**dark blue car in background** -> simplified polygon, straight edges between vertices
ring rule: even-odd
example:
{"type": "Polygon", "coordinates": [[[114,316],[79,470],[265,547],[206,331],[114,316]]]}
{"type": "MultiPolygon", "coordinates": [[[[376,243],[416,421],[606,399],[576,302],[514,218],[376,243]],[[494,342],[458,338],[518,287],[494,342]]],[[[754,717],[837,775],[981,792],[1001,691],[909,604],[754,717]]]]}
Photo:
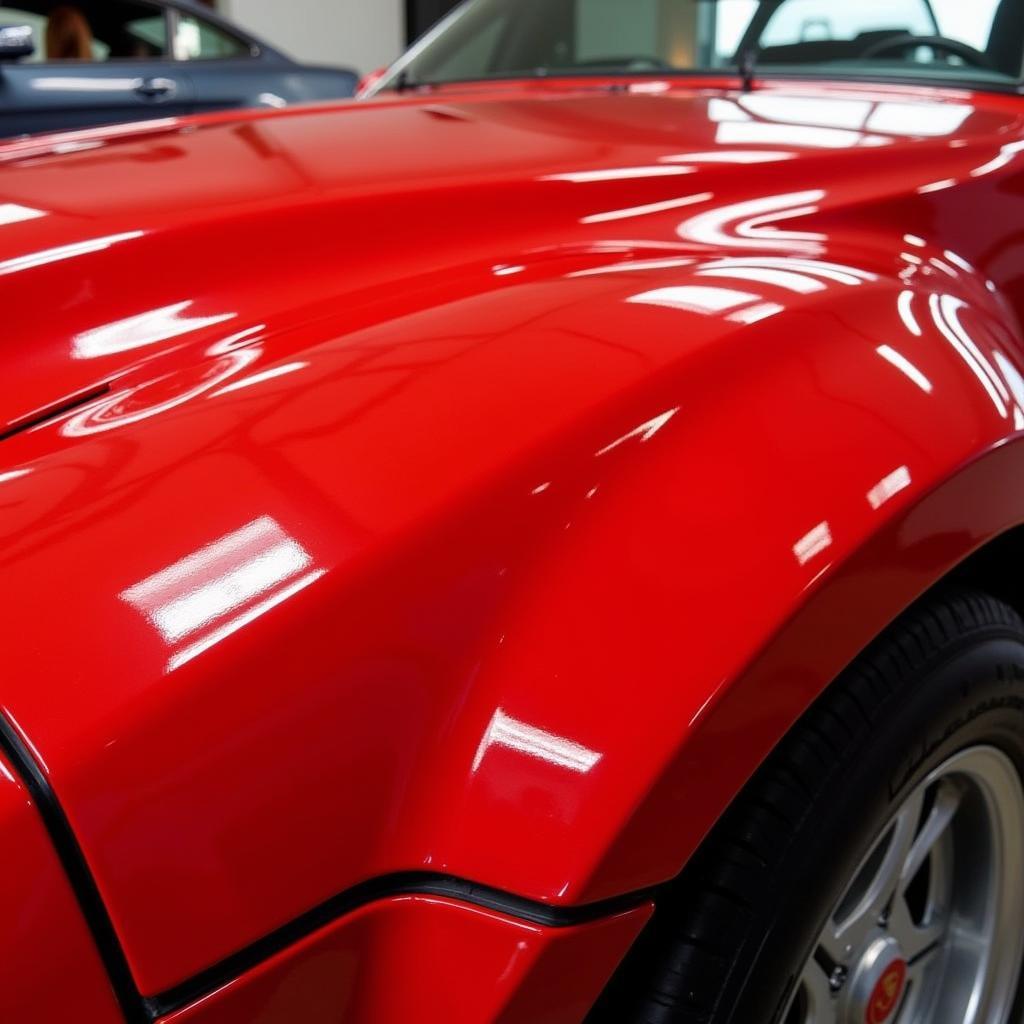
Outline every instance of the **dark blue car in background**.
{"type": "Polygon", "coordinates": [[[302,66],[192,0],[85,0],[22,0],[12,5],[0,5],[0,137],[245,107],[279,107],[296,103],[353,96],[359,76],[351,70],[302,66]]]}

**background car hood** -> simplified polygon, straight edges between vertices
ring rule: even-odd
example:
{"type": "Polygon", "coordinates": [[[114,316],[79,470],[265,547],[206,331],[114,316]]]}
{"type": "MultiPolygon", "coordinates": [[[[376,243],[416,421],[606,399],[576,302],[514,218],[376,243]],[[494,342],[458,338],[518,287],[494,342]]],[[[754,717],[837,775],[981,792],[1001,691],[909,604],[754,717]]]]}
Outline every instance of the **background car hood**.
{"type": "MultiPolygon", "coordinates": [[[[391,870],[450,870],[542,900],[574,901],[586,881],[561,863],[572,844],[550,845],[492,872],[494,840],[435,806],[472,778],[478,792],[520,794],[502,820],[575,823],[583,801],[547,782],[496,786],[474,753],[514,720],[481,695],[481,651],[507,649],[496,609],[519,598],[520,568],[548,552],[575,522],[558,499],[558,479],[586,480],[597,460],[628,477],[631,452],[668,428],[685,399],[700,407],[733,387],[737,353],[768,360],[751,328],[823,303],[848,312],[868,307],[873,284],[896,273],[905,220],[892,211],[910,197],[919,230],[941,225],[946,198],[984,184],[1018,155],[1019,99],[880,87],[775,87],[744,95],[708,84],[669,89],[649,82],[625,92],[572,86],[177,121],[28,141],[0,148],[0,277],[6,320],[0,351],[0,563],[6,663],[3,708],[37,753],[82,845],[144,993],[164,990],[348,886],[391,870]]],[[[544,769],[597,765],[621,779],[622,763],[584,735],[544,769]]],[[[971,250],[987,251],[994,226],[976,223],[971,250]]],[[[1002,280],[1021,274],[1012,251],[1002,280]]],[[[787,573],[805,573],[786,547],[787,573]]]]}

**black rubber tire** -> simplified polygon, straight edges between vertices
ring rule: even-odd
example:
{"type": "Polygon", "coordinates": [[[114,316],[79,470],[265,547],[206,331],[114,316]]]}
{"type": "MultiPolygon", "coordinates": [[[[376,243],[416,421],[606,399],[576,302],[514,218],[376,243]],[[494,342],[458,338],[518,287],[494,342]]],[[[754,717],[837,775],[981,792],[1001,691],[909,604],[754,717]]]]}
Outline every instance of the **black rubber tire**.
{"type": "MultiPolygon", "coordinates": [[[[780,745],[725,815],[677,882],[657,902],[657,913],[591,1016],[592,1024],[779,1024],[794,983],[826,919],[880,830],[919,780],[957,751],[980,742],[997,746],[1013,760],[1024,778],[1024,623],[1013,609],[981,593],[959,591],[939,594],[911,609],[833,684],[780,745]]],[[[1018,995],[1018,1016],[1024,1003],[1024,991],[1018,995]]]]}

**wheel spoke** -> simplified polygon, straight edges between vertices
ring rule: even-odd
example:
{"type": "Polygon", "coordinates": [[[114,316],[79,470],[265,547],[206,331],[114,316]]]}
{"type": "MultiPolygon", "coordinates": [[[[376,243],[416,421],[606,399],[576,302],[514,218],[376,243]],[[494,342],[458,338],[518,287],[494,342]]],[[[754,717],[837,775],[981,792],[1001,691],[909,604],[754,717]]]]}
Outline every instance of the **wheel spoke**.
{"type": "Polygon", "coordinates": [[[933,806],[924,825],[916,835],[908,852],[901,871],[900,884],[900,891],[904,890],[914,879],[922,867],[935,845],[941,838],[956,814],[963,799],[963,788],[951,779],[945,779],[937,785],[933,806]]]}
{"type": "Polygon", "coordinates": [[[907,963],[907,982],[897,1019],[903,1021],[957,1020],[977,1024],[1009,1024],[1024,943],[1019,921],[1024,899],[1024,790],[1016,767],[1005,753],[993,747],[979,746],[959,752],[930,773],[905,799],[838,899],[801,974],[786,1019],[791,1024],[832,1024],[863,1019],[877,987],[901,959],[907,963]]]}
{"type": "Polygon", "coordinates": [[[812,958],[807,964],[801,977],[800,986],[807,997],[808,1007],[806,1021],[810,1024],[835,1024],[838,1020],[838,1005],[836,993],[832,990],[828,976],[823,968],[812,958]]]}
{"type": "Polygon", "coordinates": [[[916,924],[904,899],[899,895],[893,902],[889,919],[889,931],[899,942],[905,957],[912,965],[923,959],[935,948],[945,935],[946,929],[946,921],[934,921],[916,924]]]}
{"type": "Polygon", "coordinates": [[[837,963],[844,963],[852,949],[862,943],[867,935],[881,924],[899,890],[904,867],[913,849],[923,808],[924,792],[918,789],[904,804],[887,834],[881,841],[884,847],[877,847],[867,859],[852,887],[860,893],[856,904],[838,920],[833,920],[823,936],[821,944],[826,953],[837,963]]]}

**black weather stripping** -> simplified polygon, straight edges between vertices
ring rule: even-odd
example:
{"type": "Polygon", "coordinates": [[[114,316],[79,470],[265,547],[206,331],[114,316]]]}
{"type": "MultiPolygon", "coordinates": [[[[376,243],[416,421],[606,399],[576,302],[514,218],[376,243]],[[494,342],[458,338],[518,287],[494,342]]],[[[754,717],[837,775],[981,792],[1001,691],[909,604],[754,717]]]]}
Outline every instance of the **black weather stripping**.
{"type": "Polygon", "coordinates": [[[110,393],[112,387],[107,383],[62,400],[54,405],[38,410],[27,417],[12,424],[0,431],[0,442],[4,441],[66,415],[74,410],[110,393]]]}
{"type": "Polygon", "coordinates": [[[4,715],[0,714],[0,748],[20,777],[35,805],[70,883],[106,970],[118,1002],[128,1024],[148,1024],[151,1018],[148,1007],[139,993],[110,918],[74,833],[49,783],[19,735],[4,715]]]}
{"type": "Polygon", "coordinates": [[[555,907],[451,876],[431,873],[411,872],[379,877],[340,893],[267,936],[147,1003],[153,1019],[179,1010],[197,1001],[316,931],[365,905],[398,896],[419,895],[443,896],[459,902],[500,912],[516,919],[554,928],[579,925],[634,908],[652,898],[651,890],[575,907],[555,907]]]}
{"type": "Polygon", "coordinates": [[[148,1024],[191,1005],[313,933],[366,905],[398,896],[423,895],[447,897],[455,901],[499,912],[513,918],[556,929],[580,925],[636,907],[654,897],[654,890],[645,890],[598,902],[572,907],[553,906],[449,875],[421,872],[398,873],[376,878],[339,893],[261,939],[158,996],[146,997],[139,992],[123,949],[79,843],[48,780],[12,723],[0,712],[0,748],[20,777],[37,809],[71,885],[106,970],[127,1024],[148,1024]]]}

